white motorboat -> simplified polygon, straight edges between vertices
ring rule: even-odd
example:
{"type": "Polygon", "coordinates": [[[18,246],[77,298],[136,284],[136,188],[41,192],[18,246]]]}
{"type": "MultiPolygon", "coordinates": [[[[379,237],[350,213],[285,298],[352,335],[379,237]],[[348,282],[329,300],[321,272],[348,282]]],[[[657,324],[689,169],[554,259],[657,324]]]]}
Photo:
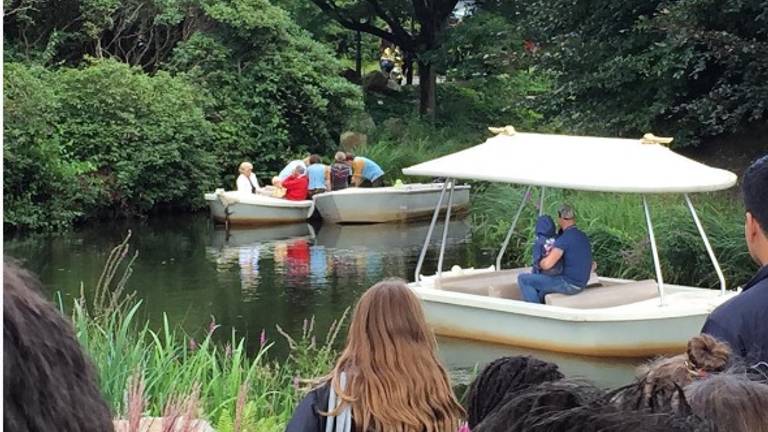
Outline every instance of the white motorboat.
{"type": "Polygon", "coordinates": [[[234,191],[226,191],[218,189],[213,193],[204,194],[209,206],[212,218],[217,222],[238,225],[261,225],[302,222],[308,219],[314,211],[314,202],[311,200],[293,201],[266,195],[245,193],[234,191]]]}
{"type": "Polygon", "coordinates": [[[544,209],[545,188],[551,187],[577,190],[641,194],[656,275],[656,280],[635,281],[593,275],[586,289],[576,295],[548,294],[544,304],[522,302],[516,276],[530,269],[501,269],[502,258],[526,201],[525,197],[512,220],[509,231],[492,267],[488,269],[442,271],[444,250],[441,244],[436,276],[421,276],[421,269],[439,212],[435,209],[411,287],[423,302],[428,320],[438,335],[488,341],[550,351],[609,357],[633,357],[682,352],[689,338],[699,333],[706,316],[716,307],[738,293],[726,290],[725,280],[688,193],[727,189],[735,184],[736,176],[730,172],[710,167],[679,155],[660,144],[664,140],[648,134],[641,140],[521,133],[508,126],[498,135],[477,146],[404,169],[406,175],[448,177],[439,204],[450,195],[456,179],[482,180],[527,185],[526,197],[534,186],[541,186],[539,209],[544,209]],[[646,194],[682,193],[720,281],[720,290],[664,284],[646,194]],[[547,155],[544,163],[540,155],[547,155]]]}
{"type": "MultiPolygon", "coordinates": [[[[431,183],[423,184],[416,183],[397,186],[376,188],[351,188],[319,194],[314,197],[317,209],[324,221],[339,223],[373,223],[401,221],[429,217],[436,207],[443,188],[443,183],[431,183]]],[[[455,211],[466,208],[469,204],[469,185],[456,185],[454,194],[453,201],[443,203],[439,206],[443,211],[450,206],[455,211]]]]}

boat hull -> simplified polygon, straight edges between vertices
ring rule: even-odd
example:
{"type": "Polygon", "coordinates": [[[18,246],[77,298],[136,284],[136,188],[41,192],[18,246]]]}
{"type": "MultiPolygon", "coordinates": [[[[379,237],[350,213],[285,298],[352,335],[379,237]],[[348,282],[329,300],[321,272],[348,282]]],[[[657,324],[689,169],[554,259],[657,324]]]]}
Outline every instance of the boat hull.
{"type": "MultiPolygon", "coordinates": [[[[259,225],[282,224],[301,222],[307,220],[315,209],[312,201],[289,201],[277,198],[256,196],[243,199],[238,202],[231,202],[225,205],[226,200],[222,200],[215,194],[206,194],[205,198],[209,206],[211,216],[213,220],[219,223],[224,223],[228,222],[233,225],[259,225]]],[[[228,192],[224,194],[232,194],[228,192]]]]}
{"type": "Polygon", "coordinates": [[[717,291],[687,287],[668,286],[667,304],[661,307],[657,298],[623,306],[598,309],[579,309],[527,303],[520,301],[427,288],[412,282],[411,287],[421,300],[429,323],[437,335],[482,341],[555,352],[603,357],[640,357],[684,352],[688,339],[699,333],[708,313],[735,293],[719,296],[717,291]]]}
{"type": "MultiPolygon", "coordinates": [[[[442,184],[411,184],[400,187],[372,188],[351,188],[339,191],[320,194],[314,197],[317,208],[324,221],[336,223],[376,223],[402,221],[427,218],[433,214],[441,193],[442,184]]],[[[453,206],[454,211],[459,211],[468,207],[470,186],[465,185],[455,187],[453,206]]],[[[447,193],[440,210],[447,210],[447,193]]]]}

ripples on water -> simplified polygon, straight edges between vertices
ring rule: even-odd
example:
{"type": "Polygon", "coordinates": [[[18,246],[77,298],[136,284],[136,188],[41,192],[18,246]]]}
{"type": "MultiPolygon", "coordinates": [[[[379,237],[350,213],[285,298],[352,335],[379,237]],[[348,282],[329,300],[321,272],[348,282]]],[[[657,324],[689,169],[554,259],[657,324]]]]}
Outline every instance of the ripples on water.
{"type": "MultiPolygon", "coordinates": [[[[120,242],[129,229],[133,231],[132,246],[140,252],[127,288],[144,300],[144,313],[153,325],[159,325],[165,312],[172,322],[181,322],[186,331],[195,334],[201,333],[213,316],[222,327],[218,330],[220,339],[228,338],[233,329],[247,338],[251,349],[257,349],[262,329],[277,343],[272,354],[278,358],[285,355],[287,347],[275,331],[276,323],[292,335],[300,334],[306,318],[316,317],[319,338],[326,336],[323,332],[351,306],[365,289],[384,277],[400,277],[411,280],[429,223],[358,225],[321,225],[299,224],[232,230],[229,236],[221,229],[214,227],[204,215],[176,218],[155,218],[148,222],[99,224],[66,233],[49,236],[37,235],[7,239],[4,243],[5,253],[23,260],[30,269],[38,274],[51,293],[61,291],[67,299],[79,295],[81,282],[86,291],[96,284],[110,249],[120,242]]],[[[475,363],[483,364],[499,356],[530,353],[559,363],[567,374],[589,377],[605,385],[621,384],[629,380],[636,361],[600,360],[567,356],[440,338],[441,355],[460,380],[467,380],[475,363]]],[[[488,266],[493,258],[472,247],[470,226],[465,220],[450,223],[445,262],[449,264],[488,266]]],[[[427,257],[423,274],[434,273],[438,248],[433,247],[427,257]]],[[[433,237],[437,239],[442,231],[440,224],[433,237]]]]}

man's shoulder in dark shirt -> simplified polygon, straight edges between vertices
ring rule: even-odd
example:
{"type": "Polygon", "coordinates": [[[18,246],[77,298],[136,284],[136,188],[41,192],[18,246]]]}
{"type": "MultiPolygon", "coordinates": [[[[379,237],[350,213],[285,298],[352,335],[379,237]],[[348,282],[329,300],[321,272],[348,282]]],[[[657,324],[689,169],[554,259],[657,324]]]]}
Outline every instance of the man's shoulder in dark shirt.
{"type": "Polygon", "coordinates": [[[709,316],[702,329],[702,333],[707,333],[729,343],[734,352],[745,358],[748,362],[768,361],[768,297],[768,266],[764,266],[746,286],[744,291],[716,308],[709,316]]]}

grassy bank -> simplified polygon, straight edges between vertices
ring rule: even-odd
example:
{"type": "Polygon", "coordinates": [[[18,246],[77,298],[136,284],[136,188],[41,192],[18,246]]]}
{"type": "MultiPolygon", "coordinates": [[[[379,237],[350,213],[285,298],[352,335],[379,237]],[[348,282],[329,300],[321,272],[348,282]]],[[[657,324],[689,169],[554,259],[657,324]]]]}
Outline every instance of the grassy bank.
{"type": "MultiPolygon", "coordinates": [[[[328,372],[336,355],[333,344],[342,326],[340,322],[334,323],[323,338],[316,338],[313,319],[306,321],[302,334],[293,338],[284,334],[291,348],[290,355],[281,362],[269,360],[266,355],[274,343],[262,334],[258,353],[248,355],[245,340],[233,332],[228,342],[222,345],[212,342],[219,326],[213,321],[208,324],[201,339],[196,339],[179,330],[180,326],[165,318],[159,330],[153,329],[141,316],[142,302],[131,295],[124,295],[124,286],[132,271],[127,240],[113,250],[97,288],[87,299],[83,296],[72,305],[72,319],[78,339],[98,367],[101,388],[116,417],[129,418],[138,412],[145,416],[164,416],[182,401],[192,399],[200,417],[208,420],[218,432],[254,432],[283,430],[308,382],[304,379],[317,378],[328,372]]],[[[59,300],[62,310],[70,308],[59,300]]]]}

